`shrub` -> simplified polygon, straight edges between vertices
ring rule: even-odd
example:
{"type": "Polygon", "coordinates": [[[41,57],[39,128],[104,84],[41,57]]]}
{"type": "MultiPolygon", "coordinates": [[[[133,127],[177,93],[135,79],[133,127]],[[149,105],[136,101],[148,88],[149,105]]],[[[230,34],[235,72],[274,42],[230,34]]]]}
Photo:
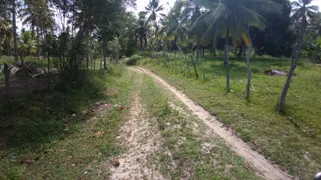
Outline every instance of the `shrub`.
{"type": "Polygon", "coordinates": [[[150,57],[152,54],[152,52],[148,51],[143,51],[139,52],[139,55],[145,57],[150,57]]]}
{"type": "Polygon", "coordinates": [[[137,61],[141,60],[142,58],[143,60],[143,57],[139,55],[133,55],[133,56],[127,59],[126,62],[127,65],[136,65],[137,61]]]}

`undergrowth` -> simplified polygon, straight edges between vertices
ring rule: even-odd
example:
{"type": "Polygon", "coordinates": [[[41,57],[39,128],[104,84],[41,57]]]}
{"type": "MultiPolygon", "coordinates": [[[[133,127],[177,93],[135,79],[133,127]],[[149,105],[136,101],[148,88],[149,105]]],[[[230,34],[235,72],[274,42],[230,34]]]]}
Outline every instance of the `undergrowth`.
{"type": "Polygon", "coordinates": [[[98,173],[92,164],[97,161],[108,160],[109,157],[120,153],[120,148],[116,147],[115,140],[117,133],[118,125],[122,117],[123,111],[118,111],[116,107],[128,105],[128,100],[129,92],[131,88],[129,79],[126,71],[121,67],[114,67],[109,73],[95,72],[88,74],[90,81],[81,86],[69,85],[64,89],[62,85],[53,91],[46,91],[36,92],[32,95],[28,97],[13,99],[12,103],[9,107],[6,103],[0,103],[0,138],[5,144],[0,144],[0,179],[19,179],[23,178],[32,179],[60,179],[63,177],[69,179],[81,179],[86,178],[90,179],[94,178],[99,179],[108,178],[108,169],[103,170],[106,173],[98,173]],[[112,95],[106,95],[105,91],[110,89],[118,89],[116,94],[112,95]],[[98,111],[99,104],[105,104],[106,106],[102,111],[98,111]],[[98,106],[95,102],[99,102],[98,106]]]}

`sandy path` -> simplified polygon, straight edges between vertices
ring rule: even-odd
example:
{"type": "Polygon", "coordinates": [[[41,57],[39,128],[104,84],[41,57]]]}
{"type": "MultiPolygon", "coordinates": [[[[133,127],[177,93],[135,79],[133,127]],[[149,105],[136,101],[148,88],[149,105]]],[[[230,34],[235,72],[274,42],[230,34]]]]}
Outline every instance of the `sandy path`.
{"type": "Polygon", "coordinates": [[[170,91],[189,108],[191,112],[204,122],[212,131],[225,140],[230,146],[232,150],[245,159],[257,173],[257,175],[269,180],[283,180],[294,179],[290,175],[280,169],[278,165],[273,164],[262,155],[255,151],[246,143],[241,139],[235,135],[231,130],[227,130],[221,122],[220,122],[213,116],[203,108],[195,103],[190,99],[186,95],[170,85],[157,75],[154,73],[144,68],[139,67],[131,68],[130,69],[135,71],[139,71],[149,75],[152,77],[160,84],[170,91]]]}
{"type": "Polygon", "coordinates": [[[139,88],[141,83],[141,79],[136,79],[134,83],[139,83],[133,96],[133,100],[131,105],[129,114],[127,118],[127,122],[121,127],[120,132],[120,136],[117,137],[118,140],[125,149],[126,147],[126,152],[119,157],[118,158],[120,165],[119,167],[111,167],[111,174],[112,172],[111,178],[112,180],[125,179],[148,179],[159,180],[164,179],[162,175],[156,170],[156,166],[152,162],[148,162],[147,156],[157,150],[161,145],[161,135],[158,131],[158,127],[154,124],[150,122],[152,120],[147,119],[141,103],[139,88]]]}

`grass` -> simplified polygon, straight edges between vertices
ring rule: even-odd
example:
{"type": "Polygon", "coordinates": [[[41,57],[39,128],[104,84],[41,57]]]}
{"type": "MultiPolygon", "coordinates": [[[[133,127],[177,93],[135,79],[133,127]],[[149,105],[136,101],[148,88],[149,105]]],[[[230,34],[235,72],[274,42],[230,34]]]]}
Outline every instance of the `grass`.
{"type": "Polygon", "coordinates": [[[28,98],[20,98],[14,99],[12,105],[1,104],[0,111],[1,115],[0,120],[0,138],[7,140],[4,148],[0,150],[0,179],[62,179],[103,179],[108,177],[108,169],[96,166],[101,162],[109,161],[112,156],[119,154],[121,150],[115,143],[119,124],[126,111],[118,111],[116,107],[128,105],[131,88],[130,78],[124,68],[115,66],[107,73],[97,72],[93,72],[90,76],[91,83],[81,87],[68,89],[68,91],[38,92],[28,98]],[[95,105],[96,102],[101,102],[107,104],[109,108],[99,110],[100,105],[95,105]],[[107,90],[118,89],[120,92],[112,94],[104,92],[107,90]]]}
{"type": "Polygon", "coordinates": [[[151,119],[156,118],[158,126],[164,140],[164,145],[157,151],[153,154],[149,156],[150,161],[157,161],[158,168],[165,178],[170,179],[243,179],[260,179],[241,158],[233,154],[227,145],[225,145],[221,139],[213,137],[209,131],[206,131],[204,125],[192,116],[185,114],[187,111],[185,107],[162,87],[158,85],[149,77],[143,78],[142,99],[151,119]],[[180,112],[169,104],[172,103],[184,108],[184,112],[180,112]]]}
{"type": "Polygon", "coordinates": [[[231,60],[231,84],[232,92],[226,93],[226,89],[225,69],[221,58],[216,59],[208,58],[203,59],[205,70],[206,80],[203,82],[201,67],[199,62],[197,62],[197,67],[200,79],[196,81],[191,63],[192,76],[189,76],[185,69],[181,72],[178,60],[175,63],[172,58],[169,64],[170,68],[163,66],[163,62],[157,64],[157,59],[146,59],[140,62],[141,65],[150,69],[161,76],[170,83],[186,93],[188,96],[218,117],[221,122],[234,128],[242,139],[250,143],[258,151],[266,155],[268,158],[277,163],[291,174],[302,179],[311,179],[315,173],[321,171],[321,123],[320,119],[321,115],[320,105],[321,99],[319,92],[321,88],[321,68],[308,63],[300,63],[295,73],[287,99],[286,114],[280,114],[276,111],[278,102],[286,77],[273,77],[264,75],[264,70],[271,69],[276,69],[288,71],[290,62],[279,59],[265,59],[257,58],[252,59],[252,65],[253,81],[251,89],[251,99],[249,103],[245,99],[246,77],[246,64],[244,60],[231,60]]]}

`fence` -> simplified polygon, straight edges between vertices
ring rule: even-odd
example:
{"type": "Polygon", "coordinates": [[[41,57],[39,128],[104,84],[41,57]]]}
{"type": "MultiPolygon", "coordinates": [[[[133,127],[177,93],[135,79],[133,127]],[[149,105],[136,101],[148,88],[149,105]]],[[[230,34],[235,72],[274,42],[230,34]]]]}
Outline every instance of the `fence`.
{"type": "Polygon", "coordinates": [[[0,99],[5,100],[9,103],[11,103],[12,98],[25,96],[29,96],[30,94],[36,90],[40,90],[49,89],[60,80],[56,78],[60,75],[57,73],[48,73],[35,77],[26,76],[20,77],[14,77],[10,76],[10,74],[9,69],[7,64],[4,64],[2,71],[2,75],[4,75],[0,80],[0,99]]]}

